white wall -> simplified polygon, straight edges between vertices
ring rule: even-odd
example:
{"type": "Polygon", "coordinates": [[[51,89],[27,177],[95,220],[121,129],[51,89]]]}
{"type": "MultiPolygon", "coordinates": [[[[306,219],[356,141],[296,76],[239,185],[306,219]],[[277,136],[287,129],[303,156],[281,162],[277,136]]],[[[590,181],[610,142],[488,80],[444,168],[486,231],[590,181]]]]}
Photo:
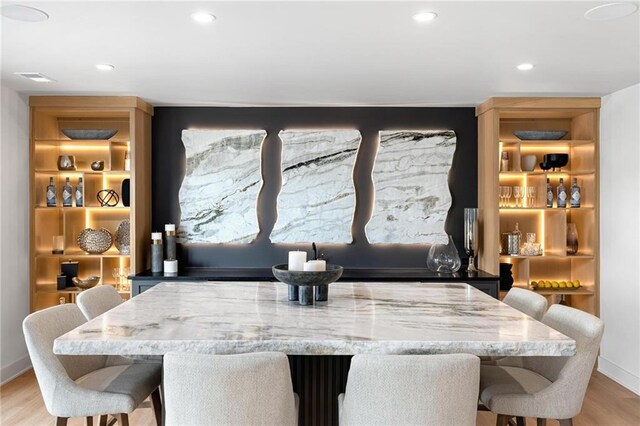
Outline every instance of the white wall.
{"type": "Polygon", "coordinates": [[[600,294],[600,311],[605,327],[598,370],[640,395],[640,160],[640,83],[602,98],[600,160],[600,203],[601,211],[600,226],[601,251],[600,294]]]}
{"type": "Polygon", "coordinates": [[[0,331],[0,382],[4,383],[28,368],[30,364],[22,331],[22,321],[29,311],[29,285],[28,281],[29,255],[28,227],[29,219],[28,205],[29,177],[29,114],[27,98],[2,85],[0,89],[1,102],[0,137],[0,331]]]}

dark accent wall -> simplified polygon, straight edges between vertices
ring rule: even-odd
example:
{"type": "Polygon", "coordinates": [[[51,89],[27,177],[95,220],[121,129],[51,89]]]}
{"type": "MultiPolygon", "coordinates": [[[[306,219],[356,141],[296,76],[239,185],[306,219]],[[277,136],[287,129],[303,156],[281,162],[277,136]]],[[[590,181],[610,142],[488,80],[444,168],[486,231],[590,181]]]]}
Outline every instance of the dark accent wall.
{"type": "Polygon", "coordinates": [[[361,132],[362,140],[354,173],[358,200],[352,229],[355,243],[348,245],[319,245],[329,262],[351,267],[425,267],[428,245],[370,245],[366,240],[364,229],[372,210],[373,187],[370,176],[373,165],[379,130],[397,130],[412,129],[427,130],[450,129],[457,133],[457,147],[448,179],[453,199],[445,228],[453,237],[462,258],[465,259],[462,242],[463,212],[464,207],[477,207],[477,125],[473,108],[405,108],[383,107],[344,107],[326,108],[304,107],[268,108],[189,107],[157,107],[153,118],[152,139],[152,168],[153,230],[162,231],[165,223],[179,223],[180,211],[178,194],[185,172],[185,153],[181,138],[182,129],[265,129],[267,133],[263,153],[263,172],[265,182],[258,201],[261,232],[253,243],[248,245],[190,244],[178,247],[181,266],[205,267],[267,267],[277,263],[287,263],[287,251],[294,249],[304,249],[311,252],[311,245],[270,244],[269,234],[275,222],[277,213],[277,196],[281,184],[280,169],[281,144],[277,133],[284,129],[357,129],[361,132]]]}

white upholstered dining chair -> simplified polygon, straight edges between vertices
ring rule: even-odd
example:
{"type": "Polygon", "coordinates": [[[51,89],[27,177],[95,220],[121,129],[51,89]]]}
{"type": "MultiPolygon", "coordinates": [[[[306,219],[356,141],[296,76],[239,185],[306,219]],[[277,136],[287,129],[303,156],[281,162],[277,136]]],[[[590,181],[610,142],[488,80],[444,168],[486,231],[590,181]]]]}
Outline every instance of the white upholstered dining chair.
{"type": "Polygon", "coordinates": [[[164,356],[164,379],[163,383],[166,420],[166,425],[261,425],[296,426],[298,421],[297,398],[293,391],[288,358],[284,353],[269,352],[232,355],[212,355],[171,352],[164,356]]]}
{"type": "Polygon", "coordinates": [[[504,303],[521,312],[539,321],[542,319],[547,309],[547,299],[543,296],[533,291],[522,288],[512,287],[507,293],[503,300],[504,303]]]}
{"type": "Polygon", "coordinates": [[[452,354],[450,355],[357,355],[352,358],[345,393],[340,395],[338,399],[341,426],[350,425],[460,425],[475,425],[478,396],[479,372],[480,361],[478,357],[466,354],[452,354]]]}
{"type": "Polygon", "coordinates": [[[595,362],[604,328],[602,321],[598,318],[580,310],[561,305],[553,305],[544,317],[542,322],[576,341],[576,355],[568,357],[510,357],[497,361],[497,365],[481,365],[480,400],[489,410],[498,415],[497,425],[507,425],[511,417],[537,417],[539,425],[545,423],[546,419],[558,419],[561,425],[571,425],[573,417],[579,414],[595,362]]]}
{"type": "Polygon", "coordinates": [[[82,291],[77,297],[76,303],[86,318],[90,320],[102,314],[107,311],[112,309],[124,302],[124,301],[113,286],[109,285],[101,285],[96,287],[82,291]]]}
{"type": "Polygon", "coordinates": [[[158,426],[161,420],[160,396],[158,389],[161,379],[161,366],[153,363],[140,363],[110,364],[107,356],[57,355],[53,353],[53,343],[56,338],[85,323],[86,319],[75,304],[63,304],[33,313],[23,320],[23,328],[28,350],[40,389],[47,409],[50,414],[57,417],[57,425],[66,425],[69,417],[85,417],[88,424],[92,424],[93,416],[100,416],[100,424],[106,424],[107,415],[114,415],[122,426],[128,425],[128,414],[135,410],[150,394],[158,426]]]}

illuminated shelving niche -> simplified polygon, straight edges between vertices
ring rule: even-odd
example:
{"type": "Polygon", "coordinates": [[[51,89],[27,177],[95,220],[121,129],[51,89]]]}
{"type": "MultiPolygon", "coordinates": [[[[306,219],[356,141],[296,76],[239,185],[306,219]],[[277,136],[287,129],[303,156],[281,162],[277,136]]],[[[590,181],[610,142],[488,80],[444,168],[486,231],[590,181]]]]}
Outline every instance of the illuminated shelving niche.
{"type": "MultiPolygon", "coordinates": [[[[129,268],[131,273],[143,271],[146,265],[146,251],[151,230],[150,165],[151,125],[152,107],[136,97],[57,97],[38,96],[30,98],[31,119],[30,138],[31,159],[30,164],[30,307],[33,312],[59,303],[62,297],[67,302],[74,302],[78,289],[57,290],[56,280],[62,261],[78,261],[78,274],[82,279],[93,275],[101,277],[100,285],[115,285],[114,268],[129,268]],[[105,253],[97,255],[86,254],[77,245],[78,234],[85,228],[106,228],[114,237],[118,226],[124,219],[130,219],[131,249],[128,255],[120,254],[114,245],[105,253]],[[68,176],[74,190],[81,176],[84,183],[84,207],[74,207],[62,207],[62,188],[68,176]],[[117,129],[118,133],[108,140],[71,140],[61,132],[66,129],[117,129]],[[101,207],[96,195],[102,189],[114,189],[121,198],[116,207],[101,207]],[[75,171],[58,171],[57,163],[59,155],[73,155],[75,159],[75,171]],[[57,207],[46,207],[46,190],[52,177],[57,190],[57,207]],[[130,178],[130,207],[125,207],[122,202],[121,185],[125,178],[130,178]],[[64,254],[52,254],[53,236],[64,236],[64,254]],[[94,172],[89,165],[96,160],[104,160],[104,170],[94,172]],[[125,170],[125,154],[128,150],[130,154],[130,170],[125,170]]],[[[123,297],[129,297],[129,292],[120,292],[123,297]]]]}
{"type": "Polygon", "coordinates": [[[581,281],[580,289],[542,289],[536,290],[547,297],[551,303],[563,302],[593,314],[599,314],[599,239],[599,206],[598,169],[599,119],[600,98],[492,98],[476,108],[479,129],[478,164],[478,201],[481,212],[482,244],[479,253],[479,264],[482,269],[499,274],[499,263],[512,263],[514,286],[530,288],[531,281],[581,281]],[[526,232],[535,232],[543,248],[543,256],[500,256],[500,234],[514,230],[517,222],[525,240],[526,232]],[[515,208],[513,195],[510,206],[500,207],[499,186],[533,186],[537,190],[534,204],[515,208]],[[581,190],[581,208],[556,208],[555,191],[561,177],[569,193],[572,179],[576,178],[581,190]],[[514,130],[564,130],[569,132],[562,140],[536,141],[520,140],[513,135],[514,130]],[[543,156],[549,153],[569,153],[569,163],[558,172],[543,172],[539,166],[543,156]],[[575,223],[578,233],[579,247],[577,255],[566,255],[566,237],[568,223],[575,223]],[[529,154],[536,154],[537,162],[533,172],[521,172],[521,157],[529,154]],[[554,189],[554,208],[545,208],[547,177],[554,189]],[[500,172],[500,155],[503,150],[509,152],[511,172],[500,172]]]}

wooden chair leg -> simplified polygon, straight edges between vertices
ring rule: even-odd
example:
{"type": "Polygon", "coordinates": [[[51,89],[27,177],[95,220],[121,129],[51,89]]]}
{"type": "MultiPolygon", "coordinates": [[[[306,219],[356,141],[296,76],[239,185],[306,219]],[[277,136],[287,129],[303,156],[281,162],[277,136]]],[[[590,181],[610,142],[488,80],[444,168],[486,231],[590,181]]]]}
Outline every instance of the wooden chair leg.
{"type": "Polygon", "coordinates": [[[85,419],[85,426],[93,426],[93,417],[91,416],[87,416],[85,419]]]}
{"type": "Polygon", "coordinates": [[[68,418],[64,417],[56,417],[56,426],[66,426],[68,421],[68,418]]]}
{"type": "Polygon", "coordinates": [[[161,402],[160,391],[158,387],[151,393],[151,402],[157,426],[162,426],[162,406],[161,402]]]}
{"type": "Polygon", "coordinates": [[[128,414],[126,413],[118,413],[120,414],[116,414],[113,416],[117,419],[118,425],[123,426],[129,426],[128,414]]]}
{"type": "Polygon", "coordinates": [[[571,417],[570,419],[563,419],[559,420],[560,426],[572,426],[573,424],[571,417]]]}
{"type": "Polygon", "coordinates": [[[512,416],[500,414],[498,414],[497,417],[496,426],[508,426],[510,420],[512,416]]]}
{"type": "Polygon", "coordinates": [[[101,415],[99,418],[99,426],[107,426],[108,420],[108,415],[101,415]]]}
{"type": "Polygon", "coordinates": [[[519,416],[517,417],[516,418],[516,425],[519,426],[526,426],[526,422],[524,418],[524,417],[519,416]]]}
{"type": "Polygon", "coordinates": [[[546,426],[546,419],[541,418],[537,418],[537,426],[546,426]]]}

